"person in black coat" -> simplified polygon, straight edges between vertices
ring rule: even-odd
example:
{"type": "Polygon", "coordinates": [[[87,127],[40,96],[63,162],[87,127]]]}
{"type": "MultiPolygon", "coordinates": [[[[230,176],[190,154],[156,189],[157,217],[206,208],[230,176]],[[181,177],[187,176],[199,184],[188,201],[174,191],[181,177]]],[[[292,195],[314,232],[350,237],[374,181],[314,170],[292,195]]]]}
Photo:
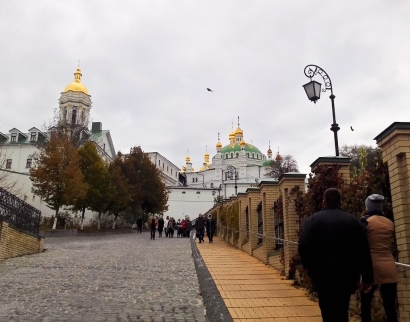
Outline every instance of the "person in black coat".
{"type": "Polygon", "coordinates": [[[310,216],[303,225],[298,248],[302,264],[311,278],[314,290],[318,293],[319,304],[324,322],[348,322],[348,312],[350,296],[356,291],[361,275],[362,279],[362,288],[365,292],[370,290],[373,278],[372,262],[369,247],[364,229],[354,216],[341,210],[341,192],[334,188],[325,190],[323,204],[325,209],[310,216]]]}
{"type": "Polygon", "coordinates": [[[162,238],[162,234],[164,227],[164,223],[165,223],[162,214],[158,220],[158,228],[159,238],[162,238]]]}
{"type": "Polygon", "coordinates": [[[204,232],[206,221],[206,220],[201,213],[200,213],[198,218],[196,219],[195,226],[196,230],[198,233],[198,235],[199,243],[204,242],[204,232]]]}
{"type": "Polygon", "coordinates": [[[142,233],[143,221],[142,217],[139,217],[137,220],[137,232],[141,233],[140,234],[142,233]]]}
{"type": "Polygon", "coordinates": [[[212,218],[212,214],[208,214],[208,218],[206,222],[206,228],[207,234],[209,241],[209,243],[212,243],[213,241],[213,236],[216,228],[216,224],[214,219],[212,218]]]}

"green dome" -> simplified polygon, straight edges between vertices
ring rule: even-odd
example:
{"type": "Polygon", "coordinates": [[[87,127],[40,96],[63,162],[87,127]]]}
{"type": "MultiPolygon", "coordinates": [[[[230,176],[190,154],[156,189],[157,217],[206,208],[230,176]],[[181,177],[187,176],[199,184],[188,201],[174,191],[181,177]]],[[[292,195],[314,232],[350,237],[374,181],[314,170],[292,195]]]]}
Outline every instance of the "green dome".
{"type": "MultiPolygon", "coordinates": [[[[239,143],[237,142],[236,142],[232,145],[227,145],[222,148],[220,152],[222,154],[233,152],[239,152],[241,151],[241,147],[239,143]]],[[[245,151],[248,152],[258,153],[262,155],[263,155],[261,151],[256,147],[253,145],[246,143],[245,147],[245,151]]]]}
{"type": "Polygon", "coordinates": [[[268,160],[270,159],[266,160],[263,164],[263,166],[270,166],[272,161],[274,161],[272,159],[268,160]]]}

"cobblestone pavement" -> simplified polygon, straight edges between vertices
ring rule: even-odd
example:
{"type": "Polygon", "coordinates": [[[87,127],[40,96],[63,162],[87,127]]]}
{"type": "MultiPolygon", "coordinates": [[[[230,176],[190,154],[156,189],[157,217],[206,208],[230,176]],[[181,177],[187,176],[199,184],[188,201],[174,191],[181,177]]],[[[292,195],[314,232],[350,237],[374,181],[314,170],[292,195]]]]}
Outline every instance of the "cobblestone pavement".
{"type": "Polygon", "coordinates": [[[10,259],[0,263],[0,321],[121,321],[191,321],[206,322],[204,305],[199,292],[198,280],[191,254],[190,242],[188,238],[166,238],[151,240],[149,233],[136,234],[58,238],[46,238],[46,252],[39,254],[10,259]]]}

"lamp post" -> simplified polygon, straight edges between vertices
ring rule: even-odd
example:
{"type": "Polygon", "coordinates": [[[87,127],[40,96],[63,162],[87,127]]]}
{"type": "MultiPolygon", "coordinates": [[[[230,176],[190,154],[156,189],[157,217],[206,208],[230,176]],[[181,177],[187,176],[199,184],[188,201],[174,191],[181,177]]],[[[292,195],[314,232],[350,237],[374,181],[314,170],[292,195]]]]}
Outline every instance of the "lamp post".
{"type": "Polygon", "coordinates": [[[233,175],[235,179],[235,195],[237,195],[237,173],[236,169],[233,165],[229,165],[230,166],[227,166],[229,180],[230,178],[231,180],[233,175]]]}
{"type": "Polygon", "coordinates": [[[329,76],[323,69],[316,65],[307,65],[304,70],[304,73],[306,77],[310,78],[310,82],[304,85],[303,86],[308,97],[308,99],[316,103],[316,101],[320,99],[320,91],[325,92],[330,89],[331,94],[329,97],[331,100],[332,105],[333,123],[331,126],[330,130],[333,131],[334,135],[335,148],[336,156],[339,156],[338,136],[337,133],[340,128],[336,122],[335,107],[334,101],[335,97],[333,93],[332,84],[329,76]],[[325,84],[324,88],[321,90],[321,84],[311,79],[318,74],[321,76],[325,84]]]}

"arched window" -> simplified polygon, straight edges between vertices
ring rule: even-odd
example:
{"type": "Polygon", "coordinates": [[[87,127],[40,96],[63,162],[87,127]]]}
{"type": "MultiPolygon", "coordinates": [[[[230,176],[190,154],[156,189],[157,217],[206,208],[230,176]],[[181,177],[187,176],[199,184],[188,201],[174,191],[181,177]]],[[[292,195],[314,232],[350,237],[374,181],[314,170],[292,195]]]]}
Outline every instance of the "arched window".
{"type": "Polygon", "coordinates": [[[254,153],[252,153],[252,158],[255,158],[254,153]]]}
{"type": "Polygon", "coordinates": [[[239,157],[239,153],[237,152],[236,154],[236,158],[238,158],[239,157]]]}
{"type": "Polygon", "coordinates": [[[72,124],[76,124],[77,116],[77,110],[75,109],[73,109],[72,114],[72,124]]]}
{"type": "Polygon", "coordinates": [[[195,178],[192,178],[192,182],[195,182],[195,178]]]}
{"type": "Polygon", "coordinates": [[[233,158],[233,153],[231,153],[231,158],[233,158]]]}
{"type": "Polygon", "coordinates": [[[81,111],[81,119],[83,122],[84,118],[84,111],[81,111]]]}
{"type": "Polygon", "coordinates": [[[159,160],[158,163],[159,167],[161,164],[161,160],[159,160]]]}
{"type": "Polygon", "coordinates": [[[64,122],[67,122],[67,108],[65,108],[64,111],[64,122]]]}
{"type": "Polygon", "coordinates": [[[228,153],[226,153],[226,159],[228,159],[228,153]]]}
{"type": "Polygon", "coordinates": [[[195,178],[195,181],[198,182],[198,178],[195,178]]]}
{"type": "Polygon", "coordinates": [[[259,154],[257,154],[257,159],[259,159],[259,154]]]}
{"type": "Polygon", "coordinates": [[[249,153],[245,154],[247,155],[247,158],[249,158],[249,153]]]}

